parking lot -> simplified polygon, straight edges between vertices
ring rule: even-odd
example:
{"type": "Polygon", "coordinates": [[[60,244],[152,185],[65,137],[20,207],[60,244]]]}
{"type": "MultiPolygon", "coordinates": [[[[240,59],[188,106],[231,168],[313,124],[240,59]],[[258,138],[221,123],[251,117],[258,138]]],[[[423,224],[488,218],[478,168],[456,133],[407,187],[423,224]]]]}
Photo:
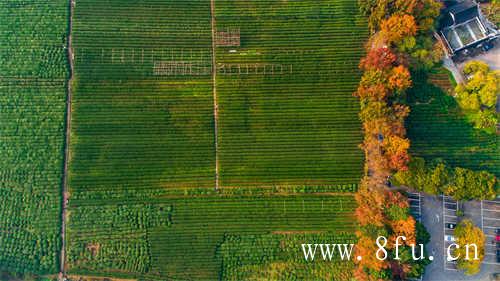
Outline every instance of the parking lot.
{"type": "Polygon", "coordinates": [[[500,200],[490,201],[479,201],[457,202],[452,198],[445,196],[432,196],[424,194],[413,194],[409,193],[411,210],[418,220],[423,223],[431,235],[431,241],[426,247],[429,254],[433,256],[434,260],[431,264],[427,266],[423,280],[426,281],[491,281],[491,274],[500,272],[500,264],[496,262],[496,247],[492,242],[495,238],[496,227],[500,228],[500,200]],[[446,251],[451,242],[445,241],[445,235],[453,235],[453,230],[448,227],[449,224],[457,224],[457,222],[465,218],[472,220],[475,225],[482,228],[486,235],[486,249],[484,262],[482,263],[481,270],[477,275],[470,276],[457,269],[455,263],[446,260],[447,255],[446,251]],[[462,217],[457,217],[457,209],[464,216],[462,217]]]}
{"type": "Polygon", "coordinates": [[[421,203],[422,197],[420,193],[412,192],[408,192],[408,194],[407,194],[410,205],[410,211],[412,215],[417,221],[421,222],[421,203]]]}
{"type": "Polygon", "coordinates": [[[500,263],[497,263],[496,254],[496,230],[500,228],[500,200],[492,201],[486,200],[481,201],[481,218],[482,228],[486,236],[485,258],[483,262],[484,264],[488,264],[500,266],[500,263]]]}
{"type": "MultiPolygon", "coordinates": [[[[483,264],[490,265],[500,266],[500,265],[497,261],[496,229],[500,229],[500,200],[492,201],[485,200],[478,202],[471,202],[465,203],[466,209],[464,213],[465,217],[471,219],[482,229],[486,236],[485,257],[483,264]]],[[[448,246],[453,243],[449,238],[453,235],[454,230],[450,228],[450,224],[455,226],[458,222],[457,212],[459,208],[458,202],[448,196],[442,196],[443,224],[443,254],[445,258],[447,254],[446,252],[448,246]]],[[[455,262],[443,259],[444,265],[444,270],[451,271],[457,270],[455,262]]]]}
{"type": "MultiPolygon", "coordinates": [[[[443,256],[447,258],[447,249],[451,243],[455,243],[448,238],[454,237],[454,229],[449,227],[450,225],[455,226],[458,222],[457,209],[458,211],[458,202],[452,198],[448,196],[442,196],[443,224],[443,256]]],[[[448,271],[457,271],[456,262],[447,260],[449,259],[443,258],[444,265],[444,269],[448,271]]]]}
{"type": "MultiPolygon", "coordinates": [[[[422,222],[422,198],[423,198],[421,194],[416,192],[408,192],[407,195],[409,201],[411,214],[418,222],[422,222]]],[[[422,276],[421,278],[416,279],[412,279],[409,281],[422,281],[422,276]]]]}

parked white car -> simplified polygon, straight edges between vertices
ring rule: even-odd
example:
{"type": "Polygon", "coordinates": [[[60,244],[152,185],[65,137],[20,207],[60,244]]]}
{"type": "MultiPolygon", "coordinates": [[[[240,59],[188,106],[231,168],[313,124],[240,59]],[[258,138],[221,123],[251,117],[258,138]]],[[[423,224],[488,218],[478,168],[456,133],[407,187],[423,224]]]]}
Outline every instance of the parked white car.
{"type": "Polygon", "coordinates": [[[444,238],[445,241],[452,242],[456,241],[455,237],[452,235],[445,235],[444,238]]]}

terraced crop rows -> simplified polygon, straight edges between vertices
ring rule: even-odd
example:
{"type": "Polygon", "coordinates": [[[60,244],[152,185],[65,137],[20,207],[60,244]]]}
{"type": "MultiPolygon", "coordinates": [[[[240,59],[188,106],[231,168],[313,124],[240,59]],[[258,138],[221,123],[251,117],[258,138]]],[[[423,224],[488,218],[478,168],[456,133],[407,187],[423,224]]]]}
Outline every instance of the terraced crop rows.
{"type": "Polygon", "coordinates": [[[61,183],[63,164],[64,126],[67,68],[66,62],[65,41],[68,16],[66,1],[57,0],[49,1],[14,0],[0,2],[0,86],[0,246],[0,271],[30,272],[44,274],[58,272],[58,254],[60,249],[61,183]]]}
{"type": "Polygon", "coordinates": [[[357,17],[358,11],[355,1],[340,0],[336,1],[295,2],[285,1],[236,1],[222,0],[216,2],[217,30],[240,30],[240,46],[218,46],[217,51],[217,85],[219,100],[219,132],[221,179],[221,186],[322,185],[333,185],[359,182],[363,160],[358,145],[361,141],[361,130],[357,115],[359,108],[358,102],[352,95],[359,80],[357,65],[363,51],[362,45],[367,34],[363,21],[357,17]]]}
{"type": "MultiPolygon", "coordinates": [[[[357,147],[361,137],[356,100],[351,97],[359,74],[355,71],[361,52],[362,37],[340,29],[351,24],[347,19],[358,10],[351,2],[335,0],[302,5],[280,4],[264,18],[245,17],[247,10],[229,6],[226,0],[215,10],[221,31],[230,19],[227,13],[235,13],[241,16],[236,22],[241,34],[240,62],[223,53],[217,56],[217,85],[222,100],[220,121],[222,188],[239,186],[220,195],[212,194],[215,183],[215,142],[211,73],[212,51],[210,1],[107,1],[87,0],[77,2],[74,13],[75,91],[73,101],[71,143],[69,219],[67,233],[68,273],[136,277],[147,280],[184,279],[216,280],[220,276],[222,256],[214,254],[227,235],[268,235],[278,231],[302,233],[306,231],[333,233],[352,230],[353,196],[315,195],[264,191],[269,185],[316,186],[339,186],[325,191],[352,191],[361,173],[362,157],[357,147]],[[221,64],[242,63],[266,63],[266,71],[277,71],[273,64],[294,65],[289,74],[278,76],[271,74],[223,76],[218,60],[221,64]],[[247,112],[231,110],[241,102],[229,96],[233,94],[260,104],[265,113],[252,119],[247,112]],[[277,32],[285,18],[272,19],[281,9],[302,19],[289,28],[291,36],[283,38],[277,32]],[[245,119],[259,127],[262,149],[252,150],[251,139],[238,132],[248,126],[245,119]],[[275,25],[266,35],[277,40],[263,40],[250,35],[266,29],[259,22],[275,25]],[[316,18],[308,8],[322,12],[333,10],[328,16],[316,18]],[[314,28],[313,36],[324,37],[307,43],[302,42],[314,28]],[[354,39],[360,45],[348,49],[346,41],[354,39]],[[280,122],[277,135],[268,122],[280,122]],[[252,161],[237,161],[236,151],[252,161]],[[281,125],[285,116],[290,118],[291,127],[281,125]],[[296,131],[296,136],[285,136],[283,130],[296,131]],[[258,99],[266,92],[276,99],[258,99]],[[270,160],[275,162],[276,169],[261,172],[272,166],[270,160]],[[271,159],[280,153],[285,156],[282,160],[271,159]],[[280,145],[276,140],[284,136],[286,140],[280,145]],[[273,107],[281,107],[287,111],[277,111],[273,107]],[[301,27],[309,20],[313,25],[301,27]],[[248,169],[243,173],[234,173],[240,169],[248,169]],[[296,46],[287,47],[287,40],[296,46]]],[[[264,12],[263,2],[253,1],[259,5],[257,12],[264,12]]],[[[219,47],[217,51],[229,52],[228,48],[219,47]]],[[[358,22],[357,29],[362,30],[363,22],[358,22]]]]}
{"type": "Polygon", "coordinates": [[[154,199],[164,192],[182,187],[213,187],[215,179],[212,87],[210,77],[211,57],[210,6],[208,1],[96,1],[78,1],[74,11],[73,43],[75,50],[75,77],[71,142],[69,221],[67,231],[67,272],[92,275],[137,276],[152,274],[152,255],[150,233],[153,229],[166,227],[170,224],[171,206],[154,199]]]}
{"type": "Polygon", "coordinates": [[[415,86],[409,94],[412,111],[407,121],[408,135],[412,142],[411,149],[412,155],[423,157],[429,161],[439,158],[447,161],[451,166],[469,168],[475,170],[486,170],[498,176],[500,175],[500,160],[497,136],[493,136],[475,129],[465,119],[452,96],[448,95],[439,88],[426,82],[426,76],[415,76],[415,86]]]}
{"type": "Polygon", "coordinates": [[[191,71],[210,66],[210,14],[209,3],[205,1],[172,1],[168,2],[151,0],[147,1],[80,1],[75,8],[74,39],[76,80],[73,112],[72,153],[70,186],[73,197],[84,197],[101,192],[122,194],[129,191],[136,196],[147,196],[159,190],[171,187],[213,187],[214,177],[213,124],[210,72],[200,75],[190,75],[191,71]]]}
{"type": "MultiPolygon", "coordinates": [[[[215,254],[219,245],[224,241],[226,235],[241,235],[245,236],[270,234],[283,235],[327,233],[341,237],[342,232],[352,232],[354,225],[352,215],[356,206],[353,197],[349,195],[341,196],[296,194],[292,196],[269,195],[249,196],[241,196],[201,195],[183,198],[178,196],[145,200],[130,200],[125,203],[121,200],[73,201],[72,206],[70,261],[71,273],[95,275],[132,276],[140,277],[146,280],[164,280],[168,277],[177,280],[218,280],[221,267],[222,257],[215,254]]],[[[295,250],[297,254],[301,252],[298,245],[295,250]]],[[[260,251],[250,247],[248,251],[260,251]]]]}

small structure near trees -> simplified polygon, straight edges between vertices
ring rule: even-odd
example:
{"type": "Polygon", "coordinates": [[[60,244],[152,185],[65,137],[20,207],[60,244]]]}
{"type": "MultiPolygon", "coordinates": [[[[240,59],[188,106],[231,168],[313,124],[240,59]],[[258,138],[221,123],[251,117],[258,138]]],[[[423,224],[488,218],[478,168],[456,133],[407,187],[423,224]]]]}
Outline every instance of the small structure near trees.
{"type": "Polygon", "coordinates": [[[184,76],[188,75],[193,76],[205,75],[209,75],[211,70],[210,66],[195,62],[196,61],[154,61],[153,72],[155,76],[184,76]]]}
{"type": "Polygon", "coordinates": [[[439,28],[440,34],[446,44],[447,50],[450,55],[454,55],[463,52],[467,53],[470,49],[477,48],[481,48],[488,49],[489,42],[500,36],[499,32],[482,14],[478,3],[472,0],[466,0],[462,1],[445,1],[446,8],[442,10],[442,17],[439,23],[439,28]]]}
{"type": "Polygon", "coordinates": [[[226,47],[230,47],[234,46],[239,47],[240,45],[240,30],[239,28],[235,28],[233,29],[226,29],[226,31],[217,31],[215,41],[217,46],[226,47]]]}
{"type": "Polygon", "coordinates": [[[284,64],[262,63],[228,63],[224,64],[217,64],[217,73],[224,75],[248,75],[253,74],[274,75],[293,74],[293,65],[289,64],[284,64]]]}

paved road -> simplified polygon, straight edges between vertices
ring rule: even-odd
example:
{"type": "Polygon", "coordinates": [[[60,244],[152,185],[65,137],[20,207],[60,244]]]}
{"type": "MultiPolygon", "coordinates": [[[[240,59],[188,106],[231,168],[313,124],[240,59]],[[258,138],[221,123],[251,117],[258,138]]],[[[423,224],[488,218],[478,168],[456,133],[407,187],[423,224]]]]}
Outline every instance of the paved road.
{"type": "Polygon", "coordinates": [[[461,70],[465,64],[467,62],[471,60],[477,60],[482,61],[486,63],[491,67],[489,68],[496,70],[500,70],[500,39],[496,39],[498,40],[495,42],[494,48],[488,51],[489,52],[482,53],[466,60],[466,62],[461,63],[456,66],[461,70]]]}
{"type": "MultiPolygon", "coordinates": [[[[453,208],[452,200],[446,199],[444,205],[441,197],[424,195],[420,198],[422,203],[421,210],[421,217],[423,223],[431,235],[431,240],[427,247],[428,253],[434,255],[434,261],[426,268],[426,272],[423,278],[424,281],[485,281],[489,280],[491,273],[500,272],[500,266],[493,264],[483,264],[479,275],[467,276],[461,272],[456,270],[445,270],[445,266],[451,269],[454,265],[446,264],[444,258],[445,254],[444,249],[444,233],[449,234],[444,225],[445,220],[450,222],[454,221],[453,212],[449,210],[453,208]]],[[[458,204],[458,208],[464,211],[466,217],[472,219],[474,223],[480,227],[483,220],[481,217],[481,203],[477,201],[458,204]]],[[[487,224],[491,221],[485,220],[487,224]]],[[[499,217],[495,213],[495,218],[499,217]]],[[[491,259],[487,257],[487,260],[491,259]]]]}

